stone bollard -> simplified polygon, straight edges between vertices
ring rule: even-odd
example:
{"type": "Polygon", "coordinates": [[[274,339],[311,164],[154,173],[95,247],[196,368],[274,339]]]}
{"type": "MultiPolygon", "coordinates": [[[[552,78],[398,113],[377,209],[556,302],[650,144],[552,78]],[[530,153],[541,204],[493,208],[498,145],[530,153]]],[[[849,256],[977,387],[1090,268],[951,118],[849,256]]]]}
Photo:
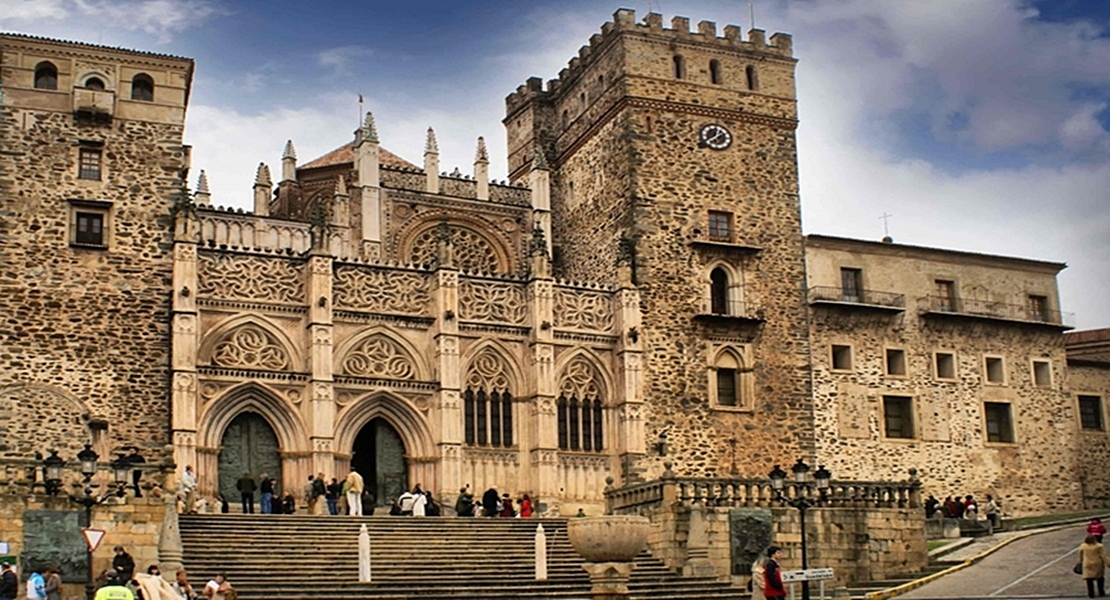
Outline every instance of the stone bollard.
{"type": "Polygon", "coordinates": [[[602,516],[571,519],[567,525],[568,538],[577,553],[587,561],[582,567],[589,575],[592,585],[591,593],[593,600],[626,600],[629,596],[628,584],[634,564],[633,559],[645,546],[651,525],[648,519],[640,516],[622,515],[606,515],[602,516]]]}
{"type": "Polygon", "coordinates": [[[546,581],[548,578],[546,539],[546,535],[542,524],[539,524],[535,536],[535,579],[538,581],[546,581]]]}
{"type": "Polygon", "coordinates": [[[358,538],[359,552],[359,583],[367,583],[371,582],[370,545],[370,540],[367,527],[364,522],[360,527],[358,538]]]}

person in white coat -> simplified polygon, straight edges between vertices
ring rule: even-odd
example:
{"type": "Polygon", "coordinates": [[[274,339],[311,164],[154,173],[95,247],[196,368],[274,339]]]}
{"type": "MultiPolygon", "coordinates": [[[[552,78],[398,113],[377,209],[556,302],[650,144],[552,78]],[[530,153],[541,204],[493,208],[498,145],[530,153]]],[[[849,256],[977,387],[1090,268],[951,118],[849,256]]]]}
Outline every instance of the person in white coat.
{"type": "Polygon", "coordinates": [[[420,493],[418,494],[414,494],[412,505],[412,512],[413,516],[422,517],[426,515],[427,497],[424,493],[420,493]]]}

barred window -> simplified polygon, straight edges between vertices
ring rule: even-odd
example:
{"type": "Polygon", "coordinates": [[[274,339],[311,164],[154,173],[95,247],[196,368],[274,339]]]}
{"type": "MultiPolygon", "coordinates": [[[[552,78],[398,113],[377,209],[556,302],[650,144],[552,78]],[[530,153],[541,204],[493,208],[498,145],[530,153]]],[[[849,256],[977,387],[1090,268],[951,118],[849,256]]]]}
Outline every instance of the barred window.
{"type": "Polygon", "coordinates": [[[580,400],[575,396],[568,397],[564,393],[557,399],[558,442],[561,450],[599,452],[604,450],[604,440],[603,407],[600,399],[588,399],[580,400]]]}
{"type": "Polygon", "coordinates": [[[513,441],[512,395],[507,391],[498,391],[488,392],[482,388],[476,389],[468,388],[464,394],[464,440],[467,445],[475,446],[512,447],[513,441]]]}

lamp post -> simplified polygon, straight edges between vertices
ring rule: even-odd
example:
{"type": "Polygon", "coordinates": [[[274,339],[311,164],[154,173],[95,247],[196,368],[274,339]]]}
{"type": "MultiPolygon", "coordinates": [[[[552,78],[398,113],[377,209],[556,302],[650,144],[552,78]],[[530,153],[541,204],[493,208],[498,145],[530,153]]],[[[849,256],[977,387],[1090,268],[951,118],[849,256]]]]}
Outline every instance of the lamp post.
{"type": "MultiPolygon", "coordinates": [[[[811,468],[800,457],[791,469],[794,477],[793,485],[796,491],[795,496],[791,498],[784,493],[787,474],[776,464],[769,475],[776,500],[799,510],[800,519],[802,570],[808,569],[806,537],[806,510],[822,503],[827,495],[832,474],[821,464],[811,477],[816,486],[819,495],[815,498],[808,497],[805,493],[810,487],[811,483],[809,472],[811,468]]],[[[802,600],[810,600],[809,585],[808,580],[802,580],[802,600]]]]}
{"type": "MultiPolygon", "coordinates": [[[[99,471],[99,455],[92,449],[91,444],[85,444],[84,449],[78,453],[76,458],[79,462],[79,471],[83,478],[82,495],[68,494],[70,500],[84,507],[86,528],[92,528],[92,508],[104,503],[111,498],[124,496],[132,464],[125,455],[121,455],[110,464],[116,489],[110,489],[98,497],[94,492],[90,479],[99,471]]],[[[56,450],[51,450],[49,456],[42,461],[47,493],[55,497],[61,491],[63,470],[67,462],[59,456],[56,450]]],[[[95,575],[93,567],[92,550],[87,547],[87,558],[88,570],[86,586],[86,600],[94,600],[95,592],[95,575]]]]}

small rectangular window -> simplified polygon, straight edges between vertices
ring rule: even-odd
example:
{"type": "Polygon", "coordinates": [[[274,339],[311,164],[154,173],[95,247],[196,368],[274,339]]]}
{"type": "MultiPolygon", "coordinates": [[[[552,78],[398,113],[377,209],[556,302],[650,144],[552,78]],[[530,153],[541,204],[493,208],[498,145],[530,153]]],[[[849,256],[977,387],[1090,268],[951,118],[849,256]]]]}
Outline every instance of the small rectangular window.
{"type": "Polygon", "coordinates": [[[842,300],[846,302],[861,302],[863,293],[862,270],[855,268],[841,268],[842,296],[842,300]]]}
{"type": "Polygon", "coordinates": [[[1102,414],[1101,397],[1094,395],[1078,395],[1080,419],[1082,429],[1103,431],[1104,427],[1102,414]]]}
{"type": "Polygon", "coordinates": [[[834,370],[848,371],[852,370],[852,350],[851,346],[845,345],[838,345],[834,344],[831,348],[832,366],[834,370]]]}
{"type": "Polygon", "coordinates": [[[988,442],[1002,443],[1014,443],[1014,435],[1011,414],[1011,405],[1008,403],[1001,403],[987,402],[984,409],[987,431],[987,438],[988,442]]]}
{"type": "Polygon", "coordinates": [[[907,375],[906,356],[905,351],[900,349],[887,349],[885,354],[886,374],[894,376],[903,376],[907,375]]]}
{"type": "Polygon", "coordinates": [[[956,363],[955,354],[948,352],[937,352],[935,355],[935,375],[937,379],[953,380],[957,378],[956,369],[956,363]]]}
{"type": "Polygon", "coordinates": [[[883,396],[883,402],[885,433],[886,437],[890,438],[911,439],[915,438],[914,427],[912,398],[901,396],[883,396]]]}
{"type": "Polygon", "coordinates": [[[709,220],[708,222],[709,236],[710,241],[732,242],[731,226],[732,214],[728,212],[718,211],[709,211],[709,220]]]}
{"type": "Polygon", "coordinates": [[[934,285],[934,292],[938,310],[946,312],[957,312],[957,301],[954,282],[949,280],[935,280],[934,285]]]}
{"type": "Polygon", "coordinates": [[[1051,362],[1042,360],[1033,360],[1032,367],[1033,381],[1035,386],[1040,387],[1051,387],[1051,362]]]}
{"type": "Polygon", "coordinates": [[[87,212],[76,212],[76,228],[75,243],[81,245],[86,245],[101,246],[105,245],[104,240],[104,215],[101,213],[87,212]]]}
{"type": "Polygon", "coordinates": [[[1027,305],[1028,319],[1032,321],[1043,322],[1047,320],[1048,314],[1048,300],[1046,296],[1036,295],[1029,295],[1027,305]]]}
{"type": "Polygon", "coordinates": [[[79,149],[79,179],[90,180],[101,180],[101,172],[102,152],[100,149],[83,147],[79,149]]]}
{"type": "Polygon", "coordinates": [[[719,405],[733,407],[737,406],[737,373],[736,369],[724,368],[717,368],[717,400],[719,405]]]}
{"type": "Polygon", "coordinates": [[[1004,360],[1000,357],[985,357],[985,363],[986,379],[988,383],[997,384],[1005,384],[1005,379],[1004,360]]]}

